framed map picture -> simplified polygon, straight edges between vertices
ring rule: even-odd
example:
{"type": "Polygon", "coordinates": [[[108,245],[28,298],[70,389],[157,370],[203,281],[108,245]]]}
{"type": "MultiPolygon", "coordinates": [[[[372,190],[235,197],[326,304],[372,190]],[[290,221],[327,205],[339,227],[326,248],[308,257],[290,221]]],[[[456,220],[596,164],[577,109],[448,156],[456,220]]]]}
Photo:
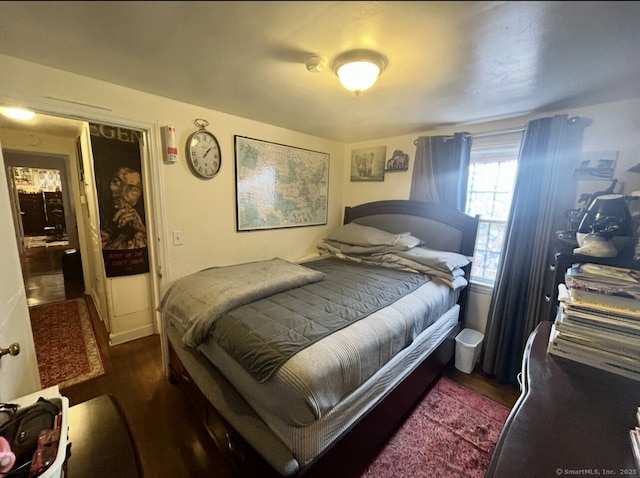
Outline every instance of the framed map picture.
{"type": "Polygon", "coordinates": [[[329,165],[329,154],[235,135],[235,151],[237,230],[242,231],[320,225],[327,225],[329,165]]]}

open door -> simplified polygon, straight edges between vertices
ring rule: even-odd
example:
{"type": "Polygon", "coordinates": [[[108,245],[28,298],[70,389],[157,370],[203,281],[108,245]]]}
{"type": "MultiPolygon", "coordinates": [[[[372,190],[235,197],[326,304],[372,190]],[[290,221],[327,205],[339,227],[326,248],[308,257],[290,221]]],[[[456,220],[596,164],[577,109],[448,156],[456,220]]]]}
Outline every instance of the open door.
{"type": "MultiPolygon", "coordinates": [[[[0,248],[3,252],[0,256],[0,310],[0,346],[1,350],[0,365],[0,401],[6,402],[39,390],[41,386],[24,285],[17,243],[14,235],[15,229],[7,226],[13,224],[7,169],[3,168],[3,174],[0,180],[0,224],[5,224],[0,229],[0,248]],[[18,344],[19,353],[15,354],[17,348],[12,344],[18,344]]],[[[1,146],[0,148],[0,164],[4,164],[1,146]]]]}
{"type": "MultiPolygon", "coordinates": [[[[60,116],[38,115],[40,119],[46,119],[47,125],[62,128],[64,137],[75,137],[75,155],[65,146],[50,152],[41,151],[42,147],[33,149],[38,152],[55,156],[65,155],[78,161],[77,169],[72,167],[74,162],[69,163],[70,184],[68,189],[63,183],[62,192],[68,190],[72,197],[71,207],[64,207],[69,247],[76,248],[71,235],[75,235],[81,254],[85,292],[91,296],[101,319],[109,332],[111,344],[115,345],[154,333],[162,333],[161,320],[157,307],[163,279],[160,269],[166,255],[166,243],[156,231],[163,230],[162,223],[163,196],[158,185],[162,185],[161,168],[157,161],[151,161],[151,157],[160,157],[159,127],[155,124],[134,122],[123,119],[116,122],[124,126],[113,125],[114,118],[102,119],[98,113],[94,119],[78,120],[69,118],[85,118],[86,111],[69,106],[60,116]],[[149,270],[143,280],[130,284],[143,274],[111,278],[105,275],[104,271],[99,212],[99,201],[95,181],[91,123],[106,131],[111,130],[117,137],[123,129],[138,132],[142,139],[140,146],[142,173],[146,199],[144,203],[148,234],[149,270]],[[67,218],[66,213],[73,211],[74,218],[67,218]],[[142,303],[143,294],[146,302],[142,303]]],[[[7,164],[14,153],[22,152],[21,148],[12,143],[12,149],[5,149],[1,164],[7,164]]],[[[7,273],[0,281],[0,288],[5,278],[15,289],[15,284],[24,284],[19,267],[13,281],[7,273]]],[[[11,129],[23,131],[35,136],[42,130],[20,124],[11,129]]],[[[0,207],[10,206],[6,183],[0,193],[0,207]]],[[[12,250],[12,255],[18,243],[14,237],[12,246],[6,245],[4,251],[12,250]]],[[[57,110],[60,105],[52,106],[45,102],[45,110],[57,110]]],[[[3,224],[14,224],[10,212],[3,224]]],[[[2,231],[2,235],[15,232],[15,227],[2,231]]],[[[166,347],[163,340],[163,357],[166,358],[166,347]]],[[[0,325],[7,319],[0,317],[0,325]]],[[[0,309],[0,314],[5,314],[2,305],[0,309]]],[[[5,148],[11,141],[5,139],[5,148]]],[[[0,341],[0,347],[7,347],[4,343],[0,341]]],[[[1,261],[9,259],[4,254],[1,261]]],[[[37,128],[44,128],[41,122],[37,128]]]]}

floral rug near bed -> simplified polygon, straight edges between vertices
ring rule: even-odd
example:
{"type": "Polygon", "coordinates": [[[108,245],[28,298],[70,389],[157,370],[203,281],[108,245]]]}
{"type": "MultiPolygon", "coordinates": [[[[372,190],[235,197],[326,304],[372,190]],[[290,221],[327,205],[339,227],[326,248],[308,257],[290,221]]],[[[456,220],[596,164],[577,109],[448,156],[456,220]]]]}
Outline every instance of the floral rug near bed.
{"type": "Polygon", "coordinates": [[[37,306],[29,309],[38,365],[39,369],[42,387],[46,388],[57,384],[61,389],[105,374],[85,299],[78,299],[37,306]]]}
{"type": "Polygon", "coordinates": [[[399,478],[404,477],[423,478],[457,478],[484,477],[501,430],[508,416],[510,410],[502,405],[463,387],[442,376],[363,474],[360,478],[399,478]]]}

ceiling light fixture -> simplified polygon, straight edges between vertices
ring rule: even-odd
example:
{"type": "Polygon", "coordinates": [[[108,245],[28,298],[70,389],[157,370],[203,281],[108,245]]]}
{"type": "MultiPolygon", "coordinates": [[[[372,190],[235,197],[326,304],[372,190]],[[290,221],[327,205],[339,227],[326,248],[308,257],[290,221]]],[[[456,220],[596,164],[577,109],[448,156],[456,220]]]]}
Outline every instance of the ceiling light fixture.
{"type": "Polygon", "coordinates": [[[32,111],[21,108],[11,107],[5,107],[0,109],[3,115],[10,118],[23,121],[27,121],[32,119],[36,114],[32,111]]]}
{"type": "Polygon", "coordinates": [[[359,49],[345,52],[335,57],[332,62],[331,67],[338,77],[343,86],[357,95],[371,87],[376,81],[378,77],[385,69],[388,63],[386,57],[380,53],[372,50],[359,49]]]}

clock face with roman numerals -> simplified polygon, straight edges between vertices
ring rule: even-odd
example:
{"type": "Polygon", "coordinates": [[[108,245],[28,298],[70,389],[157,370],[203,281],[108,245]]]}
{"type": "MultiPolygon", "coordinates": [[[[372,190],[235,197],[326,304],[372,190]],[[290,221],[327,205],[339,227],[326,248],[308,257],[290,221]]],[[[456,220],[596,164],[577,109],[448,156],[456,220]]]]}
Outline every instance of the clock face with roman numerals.
{"type": "Polygon", "coordinates": [[[202,127],[201,129],[190,135],[187,142],[187,161],[192,172],[195,176],[205,179],[211,179],[219,172],[221,164],[221,154],[219,145],[214,135],[202,127]]]}

